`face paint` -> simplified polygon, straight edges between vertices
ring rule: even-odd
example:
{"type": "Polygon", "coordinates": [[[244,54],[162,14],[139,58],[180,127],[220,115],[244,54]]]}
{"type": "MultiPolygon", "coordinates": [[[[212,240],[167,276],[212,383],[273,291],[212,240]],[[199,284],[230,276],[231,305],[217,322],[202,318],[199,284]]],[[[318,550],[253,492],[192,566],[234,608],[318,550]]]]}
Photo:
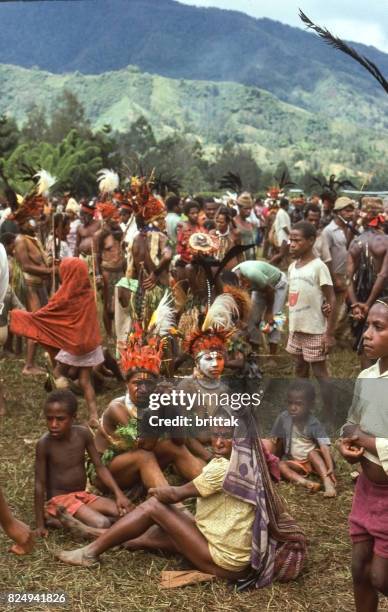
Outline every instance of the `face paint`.
{"type": "Polygon", "coordinates": [[[199,358],[197,364],[200,371],[206,378],[210,378],[212,379],[220,377],[223,371],[224,367],[224,358],[222,354],[216,351],[213,351],[202,354],[199,358]]]}

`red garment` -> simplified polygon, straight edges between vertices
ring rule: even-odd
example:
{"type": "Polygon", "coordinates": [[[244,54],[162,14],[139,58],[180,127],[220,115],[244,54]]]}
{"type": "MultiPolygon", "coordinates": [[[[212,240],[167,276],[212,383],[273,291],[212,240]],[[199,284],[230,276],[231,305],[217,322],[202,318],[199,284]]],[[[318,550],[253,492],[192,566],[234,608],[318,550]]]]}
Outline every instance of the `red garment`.
{"type": "Polygon", "coordinates": [[[177,236],[177,243],[176,250],[180,257],[183,262],[187,263],[191,262],[192,258],[192,252],[189,246],[189,240],[192,234],[200,232],[203,233],[208,233],[206,229],[198,225],[193,225],[186,223],[178,229],[177,236]]]}
{"type": "Polygon", "coordinates": [[[34,340],[41,344],[64,350],[74,355],[84,355],[94,350],[101,344],[102,340],[100,333],[94,294],[91,287],[86,263],[77,258],[65,258],[60,265],[59,272],[62,281],[62,285],[46,305],[34,313],[18,310],[11,310],[10,327],[11,332],[34,340]]]}

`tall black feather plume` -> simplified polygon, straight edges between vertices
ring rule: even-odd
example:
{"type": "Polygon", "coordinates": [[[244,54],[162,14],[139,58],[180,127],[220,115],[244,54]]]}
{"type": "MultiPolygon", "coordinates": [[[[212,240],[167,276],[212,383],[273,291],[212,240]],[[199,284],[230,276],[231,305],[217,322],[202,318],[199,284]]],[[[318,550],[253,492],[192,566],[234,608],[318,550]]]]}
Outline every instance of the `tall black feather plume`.
{"type": "Polygon", "coordinates": [[[388,93],[388,82],[376,65],[366,57],[360,54],[352,47],[351,47],[339,38],[331,34],[330,31],[315,24],[299,9],[299,17],[307,26],[309,28],[313,30],[329,45],[351,57],[366,69],[379,83],[382,86],[386,93],[388,93]]]}
{"type": "Polygon", "coordinates": [[[219,189],[227,189],[239,194],[243,191],[243,187],[242,180],[239,174],[229,171],[220,179],[219,184],[219,189]]]}
{"type": "Polygon", "coordinates": [[[0,176],[5,186],[4,193],[6,197],[8,204],[12,211],[14,211],[18,208],[17,195],[13,188],[11,187],[5,174],[3,170],[0,166],[0,176]]]}

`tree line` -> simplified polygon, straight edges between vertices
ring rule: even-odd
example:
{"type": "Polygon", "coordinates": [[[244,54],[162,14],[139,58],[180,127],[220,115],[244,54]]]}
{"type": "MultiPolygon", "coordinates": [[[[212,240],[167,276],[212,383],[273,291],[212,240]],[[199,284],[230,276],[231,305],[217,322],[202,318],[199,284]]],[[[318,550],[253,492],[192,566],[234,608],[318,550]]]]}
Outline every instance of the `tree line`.
{"type": "MultiPolygon", "coordinates": [[[[93,130],[82,105],[72,91],[64,90],[59,96],[55,108],[48,118],[45,109],[33,106],[28,113],[25,122],[19,127],[11,116],[0,116],[0,163],[5,175],[9,178],[14,187],[23,194],[28,188],[22,183],[23,165],[38,169],[43,167],[58,178],[56,189],[61,193],[68,191],[78,197],[96,194],[96,172],[105,167],[117,170],[123,179],[134,174],[150,173],[154,168],[166,189],[172,187],[184,194],[219,192],[219,181],[229,170],[241,177],[243,188],[257,194],[265,194],[269,186],[276,182],[276,177],[284,174],[306,193],[316,190],[313,186],[313,177],[324,177],[317,165],[304,171],[289,168],[281,159],[275,167],[259,167],[250,147],[228,140],[209,154],[199,139],[177,132],[158,140],[149,122],[143,117],[138,118],[126,132],[113,131],[110,125],[104,125],[99,131],[93,130]]],[[[386,184],[384,168],[378,168],[368,182],[368,188],[383,189],[386,184]]],[[[347,177],[360,184],[354,177],[347,177]]]]}

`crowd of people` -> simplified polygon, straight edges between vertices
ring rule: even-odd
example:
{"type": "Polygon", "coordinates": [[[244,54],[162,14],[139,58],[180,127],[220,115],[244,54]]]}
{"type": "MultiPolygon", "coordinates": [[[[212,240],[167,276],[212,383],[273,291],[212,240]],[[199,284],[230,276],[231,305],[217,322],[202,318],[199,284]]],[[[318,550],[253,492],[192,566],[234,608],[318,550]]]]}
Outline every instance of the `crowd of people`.
{"type": "MultiPolygon", "coordinates": [[[[383,383],[388,377],[388,205],[379,197],[365,196],[358,202],[345,195],[329,192],[290,198],[274,187],[262,199],[245,192],[216,197],[167,195],[164,199],[154,191],[153,177],[132,177],[123,189],[117,173],[105,169],[98,174],[98,194],[93,200],[75,199],[76,193],[51,198],[49,191],[54,179],[41,170],[31,191],[23,197],[5,189],[0,220],[0,346],[5,356],[16,352],[26,359],[20,376],[41,377],[49,393],[44,409],[48,430],[37,443],[35,470],[35,537],[46,535],[49,528],[64,528],[93,542],[78,550],[59,552],[60,561],[90,567],[108,549],[122,544],[128,551],[154,549],[182,554],[201,572],[236,581],[239,588],[296,579],[303,568],[307,544],[302,530],[288,513],[277,491],[280,478],[315,492],[322,488],[325,499],[336,497],[336,475],[330,438],[314,412],[316,386],[308,380],[311,373],[316,379],[325,418],[333,411],[333,391],[330,380],[330,351],[336,346],[358,352],[361,370],[351,407],[337,447],[347,462],[361,464],[349,522],[353,548],[353,580],[357,610],[377,610],[378,591],[388,595],[388,528],[384,514],[388,498],[388,424],[383,383]],[[294,364],[294,376],[287,391],[287,403],[265,438],[252,405],[234,410],[233,393],[244,390],[251,397],[261,389],[262,369],[275,371],[284,354],[279,351],[281,343],[294,364]],[[96,393],[114,376],[125,391],[99,414],[96,393]],[[184,426],[175,431],[172,422],[182,423],[189,411],[182,398],[193,398],[189,413],[211,424],[207,427],[184,426]],[[87,423],[77,424],[77,394],[83,396],[88,410],[87,423]],[[197,497],[196,513],[191,515],[183,501],[197,497]],[[222,407],[212,404],[212,395],[229,397],[222,407]],[[171,426],[150,428],[151,415],[171,426]],[[168,398],[153,412],[151,398],[168,398]],[[182,484],[173,487],[168,481],[172,470],[182,484]],[[233,415],[239,415],[239,427],[234,425],[233,415]]],[[[33,532],[13,516],[4,497],[0,495],[0,523],[13,542],[13,553],[28,554],[33,546],[33,532]]],[[[0,415],[7,418],[7,401],[0,386],[0,415]]]]}

